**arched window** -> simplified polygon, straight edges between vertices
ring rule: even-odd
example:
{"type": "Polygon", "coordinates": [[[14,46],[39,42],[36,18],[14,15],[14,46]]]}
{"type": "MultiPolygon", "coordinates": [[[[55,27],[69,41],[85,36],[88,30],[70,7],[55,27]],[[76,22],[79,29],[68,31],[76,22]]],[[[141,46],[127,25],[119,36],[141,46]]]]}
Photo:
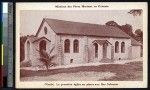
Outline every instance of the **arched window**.
{"type": "Polygon", "coordinates": [[[74,40],[73,45],[73,49],[74,53],[78,53],[79,51],[79,41],[78,40],[74,40]]]}
{"type": "Polygon", "coordinates": [[[121,53],[125,53],[125,43],[123,41],[121,44],[121,53]]]}
{"type": "Polygon", "coordinates": [[[68,39],[66,39],[64,43],[64,51],[65,53],[69,53],[70,51],[70,40],[68,39]]]}
{"type": "Polygon", "coordinates": [[[117,40],[115,43],[115,53],[119,53],[119,42],[117,40]]]}
{"type": "Polygon", "coordinates": [[[99,57],[98,56],[98,44],[96,43],[94,43],[95,51],[95,58],[99,57]]]}
{"type": "Polygon", "coordinates": [[[47,34],[47,27],[44,27],[44,33],[47,34]]]}
{"type": "Polygon", "coordinates": [[[30,43],[31,42],[27,41],[27,59],[30,60],[30,43]]]}

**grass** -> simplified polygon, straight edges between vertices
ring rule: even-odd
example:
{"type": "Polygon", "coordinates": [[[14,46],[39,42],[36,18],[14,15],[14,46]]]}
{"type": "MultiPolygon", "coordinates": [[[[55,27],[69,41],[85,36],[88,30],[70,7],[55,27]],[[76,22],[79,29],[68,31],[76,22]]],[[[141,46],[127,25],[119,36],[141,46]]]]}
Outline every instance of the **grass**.
{"type": "Polygon", "coordinates": [[[48,71],[42,70],[37,71],[25,70],[21,70],[20,72],[21,78],[27,77],[40,76],[48,76],[58,74],[65,73],[69,74],[74,73],[83,72],[81,71],[88,72],[108,72],[115,73],[116,75],[112,77],[104,79],[99,79],[99,81],[126,81],[142,81],[143,73],[143,63],[140,61],[136,61],[138,62],[132,62],[128,63],[121,65],[123,64],[109,64],[105,65],[93,66],[84,66],[69,68],[58,69],[52,70],[49,69],[48,71]]]}

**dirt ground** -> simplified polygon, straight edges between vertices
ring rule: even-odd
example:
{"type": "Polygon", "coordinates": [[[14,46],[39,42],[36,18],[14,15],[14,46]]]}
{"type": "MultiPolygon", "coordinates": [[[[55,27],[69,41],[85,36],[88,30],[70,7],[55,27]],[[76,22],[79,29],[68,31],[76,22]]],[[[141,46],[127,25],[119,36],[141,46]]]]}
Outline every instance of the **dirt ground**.
{"type": "Polygon", "coordinates": [[[142,81],[143,77],[143,65],[142,61],[134,61],[136,62],[131,62],[124,64],[107,64],[96,66],[84,66],[69,68],[64,68],[52,70],[50,68],[48,71],[44,70],[35,71],[29,70],[23,70],[23,68],[20,72],[21,80],[24,81],[39,81],[43,80],[54,81],[60,80],[61,81],[70,81],[81,80],[86,81],[90,80],[95,81],[142,81]]]}

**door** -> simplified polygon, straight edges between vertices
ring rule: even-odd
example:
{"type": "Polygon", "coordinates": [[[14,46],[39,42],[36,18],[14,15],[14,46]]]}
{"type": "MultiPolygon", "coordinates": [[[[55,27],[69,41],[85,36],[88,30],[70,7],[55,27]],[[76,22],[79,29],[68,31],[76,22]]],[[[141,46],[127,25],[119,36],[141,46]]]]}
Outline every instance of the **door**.
{"type": "Polygon", "coordinates": [[[103,58],[107,58],[107,43],[106,43],[104,44],[103,45],[103,58]]]}
{"type": "Polygon", "coordinates": [[[43,50],[47,51],[46,50],[46,42],[47,41],[43,40],[41,42],[40,40],[39,48],[40,52],[43,50]]]}

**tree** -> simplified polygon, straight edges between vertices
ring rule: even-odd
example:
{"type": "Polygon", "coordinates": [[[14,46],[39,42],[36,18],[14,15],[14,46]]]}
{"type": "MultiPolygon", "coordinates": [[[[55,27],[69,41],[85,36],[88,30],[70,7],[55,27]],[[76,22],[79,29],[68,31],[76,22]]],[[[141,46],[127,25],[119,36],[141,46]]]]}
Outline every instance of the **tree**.
{"type": "Polygon", "coordinates": [[[135,39],[140,42],[143,42],[143,31],[141,29],[137,29],[135,32],[135,39]]]}
{"type": "Polygon", "coordinates": [[[122,25],[122,26],[117,23],[114,21],[107,21],[109,22],[105,23],[105,25],[110,26],[118,27],[120,29],[130,36],[134,38],[136,37],[134,33],[133,32],[132,25],[128,24],[122,25]]]}
{"type": "Polygon", "coordinates": [[[133,31],[132,30],[132,26],[130,24],[127,24],[123,25],[120,27],[124,32],[133,37],[134,37],[133,31]]]}
{"type": "Polygon", "coordinates": [[[105,23],[105,25],[110,26],[120,27],[119,26],[115,21],[107,21],[109,22],[105,23]]]}
{"type": "MultiPolygon", "coordinates": [[[[142,44],[143,40],[143,33],[141,29],[137,29],[135,32],[135,34],[133,34],[135,39],[138,41],[140,41],[142,44]]],[[[133,15],[134,16],[140,16],[142,13],[143,12],[142,9],[133,9],[128,12],[128,13],[133,15]]]]}
{"type": "Polygon", "coordinates": [[[142,9],[133,9],[128,12],[128,13],[133,15],[134,16],[138,16],[139,14],[139,17],[142,13],[142,9]]]}
{"type": "Polygon", "coordinates": [[[135,33],[136,35],[141,37],[142,35],[143,37],[143,33],[141,29],[137,29],[136,31],[135,29],[135,33]]]}
{"type": "Polygon", "coordinates": [[[50,51],[49,55],[47,51],[46,53],[46,50],[40,50],[42,51],[36,50],[39,52],[40,56],[39,60],[43,62],[43,63],[46,67],[47,71],[49,67],[49,65],[55,65],[55,63],[52,63],[52,61],[55,56],[56,55],[52,55],[52,53],[55,47],[53,47],[50,51]]]}

